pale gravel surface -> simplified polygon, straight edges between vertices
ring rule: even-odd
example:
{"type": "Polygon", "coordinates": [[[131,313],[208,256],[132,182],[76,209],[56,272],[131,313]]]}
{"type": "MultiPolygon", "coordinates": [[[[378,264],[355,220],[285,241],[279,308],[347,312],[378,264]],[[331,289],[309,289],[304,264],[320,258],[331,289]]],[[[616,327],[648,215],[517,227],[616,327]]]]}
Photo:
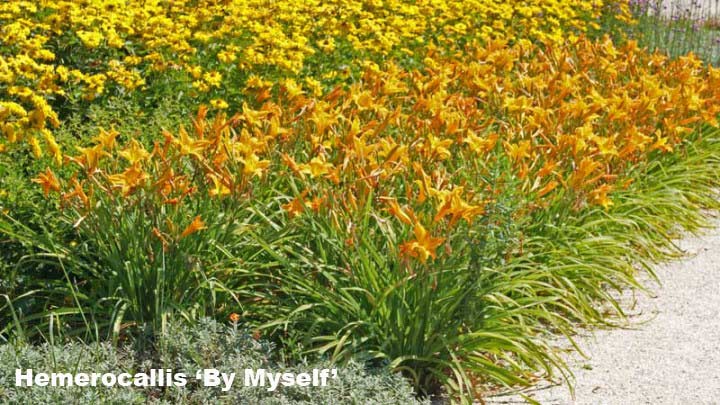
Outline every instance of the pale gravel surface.
{"type": "MultiPolygon", "coordinates": [[[[591,357],[587,359],[576,353],[569,356],[569,362],[576,378],[576,390],[574,399],[565,385],[552,385],[525,392],[531,397],[543,404],[616,404],[620,405],[651,404],[693,405],[698,404],[720,404],[720,220],[715,219],[715,227],[696,237],[686,237],[676,243],[688,254],[684,259],[657,266],[656,272],[663,285],[659,286],[645,277],[646,284],[651,286],[655,297],[642,293],[624,295],[625,307],[631,315],[628,328],[587,332],[578,338],[579,346],[591,357]]],[[[494,397],[487,401],[492,404],[518,404],[526,402],[516,397],[494,397]]]]}

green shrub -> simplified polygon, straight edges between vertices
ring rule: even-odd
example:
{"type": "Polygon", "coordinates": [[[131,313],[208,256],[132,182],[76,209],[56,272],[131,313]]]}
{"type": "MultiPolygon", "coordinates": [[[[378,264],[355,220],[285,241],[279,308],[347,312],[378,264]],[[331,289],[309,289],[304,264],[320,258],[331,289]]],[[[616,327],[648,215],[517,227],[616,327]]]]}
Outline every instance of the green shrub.
{"type": "Polygon", "coordinates": [[[289,367],[274,361],[273,345],[254,339],[249,333],[205,319],[199,321],[196,326],[189,328],[180,323],[173,323],[168,328],[168,333],[158,340],[158,351],[136,351],[127,346],[117,350],[107,343],[82,344],[77,342],[60,345],[20,346],[0,345],[0,403],[61,403],[70,400],[76,404],[107,403],[113,404],[174,403],[214,403],[231,404],[240,403],[299,404],[359,403],[366,404],[417,403],[411,387],[398,375],[393,375],[382,369],[366,369],[361,363],[353,362],[338,371],[338,379],[331,379],[326,387],[282,387],[273,393],[262,387],[246,387],[237,380],[229,392],[223,392],[217,387],[202,387],[189,377],[186,387],[159,388],[87,387],[15,387],[15,368],[32,369],[36,372],[101,372],[105,373],[144,372],[152,368],[171,368],[175,372],[183,372],[190,376],[200,368],[214,368],[224,372],[240,372],[246,368],[263,368],[273,371],[303,372],[317,368],[331,368],[328,362],[304,363],[289,367]]]}

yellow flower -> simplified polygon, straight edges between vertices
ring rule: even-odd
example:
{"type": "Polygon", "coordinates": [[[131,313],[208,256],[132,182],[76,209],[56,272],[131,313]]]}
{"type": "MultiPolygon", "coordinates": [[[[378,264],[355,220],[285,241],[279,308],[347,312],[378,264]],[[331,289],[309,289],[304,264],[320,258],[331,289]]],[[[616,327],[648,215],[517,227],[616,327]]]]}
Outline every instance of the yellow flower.
{"type": "Polygon", "coordinates": [[[330,163],[326,162],[324,157],[325,156],[321,155],[313,158],[308,164],[298,164],[301,173],[308,174],[313,177],[317,177],[322,176],[329,174],[333,170],[334,166],[330,163]]]}
{"type": "Polygon", "coordinates": [[[100,44],[103,39],[102,35],[96,32],[92,31],[93,32],[81,30],[76,32],[76,34],[80,39],[85,46],[89,48],[97,48],[100,44]]]}
{"type": "Polygon", "coordinates": [[[289,98],[294,98],[299,96],[304,93],[301,87],[297,84],[295,80],[291,79],[285,79],[282,83],[282,85],[289,98]]]}
{"type": "Polygon", "coordinates": [[[231,63],[237,59],[236,55],[234,52],[223,50],[225,51],[220,51],[217,56],[218,60],[223,63],[231,63]]]}
{"type": "Polygon", "coordinates": [[[210,102],[210,103],[214,108],[219,109],[227,109],[228,107],[228,103],[222,99],[212,99],[210,102]]]}
{"type": "Polygon", "coordinates": [[[150,155],[138,141],[134,139],[132,139],[129,146],[118,153],[121,157],[125,158],[129,163],[133,165],[138,162],[146,160],[150,155]]]}
{"type": "Polygon", "coordinates": [[[204,74],[203,79],[209,86],[214,87],[220,87],[222,80],[222,76],[220,73],[216,71],[212,71],[204,74]]]}
{"type": "Polygon", "coordinates": [[[527,140],[523,140],[517,143],[505,142],[505,146],[508,156],[515,161],[519,161],[525,159],[530,158],[531,142],[527,140]]]}
{"type": "Polygon", "coordinates": [[[43,133],[46,143],[57,165],[61,165],[63,157],[60,147],[57,143],[54,137],[50,131],[44,128],[41,132],[43,133]]]}
{"type": "Polygon", "coordinates": [[[262,176],[263,172],[266,170],[270,163],[270,161],[266,160],[261,160],[255,153],[251,153],[241,160],[243,164],[243,173],[247,175],[256,176],[262,176]]]}
{"type": "Polygon", "coordinates": [[[31,136],[29,141],[31,148],[32,153],[35,158],[39,158],[42,157],[42,149],[38,140],[35,136],[31,136]]]}

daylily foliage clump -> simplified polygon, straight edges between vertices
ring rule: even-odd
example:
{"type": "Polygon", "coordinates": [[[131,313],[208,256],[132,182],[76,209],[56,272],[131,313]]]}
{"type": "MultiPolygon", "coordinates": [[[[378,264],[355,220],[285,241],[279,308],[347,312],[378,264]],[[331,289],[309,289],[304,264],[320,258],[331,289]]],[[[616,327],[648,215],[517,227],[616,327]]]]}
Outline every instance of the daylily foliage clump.
{"type": "MultiPolygon", "coordinates": [[[[171,207],[203,190],[212,198],[248,198],[280,177],[293,178],[298,190],[283,207],[290,219],[310,211],[318,213],[357,212],[370,204],[373,210],[411,229],[413,238],[396,247],[405,255],[424,261],[437,258],[437,248],[458,223],[472,224],[505,186],[526,197],[525,210],[542,209],[559,197],[572,199],[575,210],[590,205],[612,206],[611,191],[629,185],[628,171],[660,154],[673,152],[700,123],[716,126],[720,105],[720,69],[708,68],[692,56],[671,60],[659,55],[647,55],[631,41],[619,49],[608,40],[597,42],[581,39],[572,44],[535,46],[525,41],[512,46],[501,40],[470,48],[461,56],[428,55],[424,70],[407,71],[390,64],[382,68],[366,68],[359,83],[338,87],[319,98],[284,83],[269,83],[248,93],[277,93],[254,109],[245,104],[239,113],[229,117],[219,115],[208,121],[203,107],[190,132],[182,128],[177,135],[166,132],[150,151],[133,138],[123,146],[115,143],[116,132],[104,132],[91,144],[66,160],[81,170],[63,190],[62,197],[91,211],[94,205],[90,198],[99,186],[104,193],[118,193],[125,198],[148,189],[160,194],[171,207]],[[493,183],[492,171],[504,164],[517,182],[513,186],[493,183]]],[[[36,180],[47,190],[62,191],[50,171],[36,180]]]]}

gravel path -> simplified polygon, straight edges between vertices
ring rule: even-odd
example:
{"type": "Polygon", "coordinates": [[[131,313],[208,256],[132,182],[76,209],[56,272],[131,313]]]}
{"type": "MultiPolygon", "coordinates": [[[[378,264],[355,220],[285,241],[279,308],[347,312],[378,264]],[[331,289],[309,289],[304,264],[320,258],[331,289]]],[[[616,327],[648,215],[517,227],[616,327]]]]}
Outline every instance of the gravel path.
{"type": "MultiPolygon", "coordinates": [[[[544,386],[525,393],[542,404],[683,404],[720,404],[720,220],[716,219],[714,228],[697,237],[687,237],[677,243],[688,254],[684,259],[659,266],[656,270],[662,287],[646,278],[646,283],[656,295],[651,297],[641,292],[634,295],[627,293],[623,298],[631,316],[629,327],[622,329],[598,330],[579,337],[577,342],[590,358],[585,359],[576,353],[570,355],[569,363],[576,378],[576,390],[574,399],[565,385],[544,386]]],[[[526,402],[516,397],[494,397],[487,402],[493,404],[518,404],[526,402]]]]}
{"type": "Polygon", "coordinates": [[[701,18],[716,17],[720,15],[720,0],[635,0],[636,2],[649,4],[653,7],[657,7],[662,15],[666,17],[679,16],[697,18],[701,18]]]}

